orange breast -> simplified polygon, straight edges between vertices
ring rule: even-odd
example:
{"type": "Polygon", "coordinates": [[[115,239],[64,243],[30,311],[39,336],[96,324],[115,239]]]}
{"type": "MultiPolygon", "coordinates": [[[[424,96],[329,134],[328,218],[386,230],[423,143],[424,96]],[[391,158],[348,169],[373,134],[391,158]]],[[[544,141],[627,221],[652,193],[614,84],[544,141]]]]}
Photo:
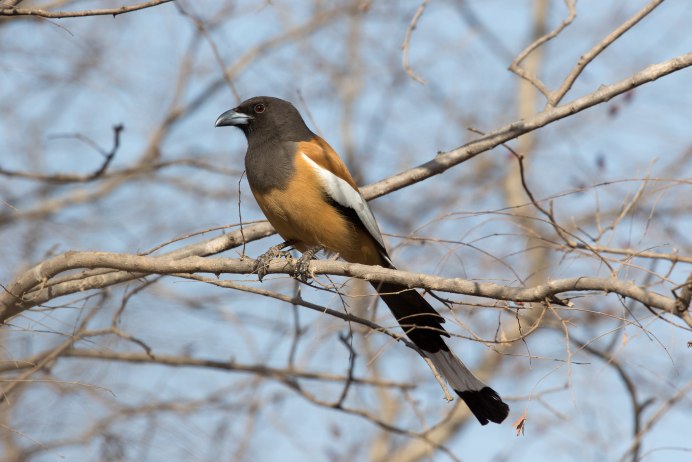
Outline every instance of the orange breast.
{"type": "Polygon", "coordinates": [[[295,176],[285,190],[273,189],[264,193],[252,192],[264,214],[284,240],[296,242],[296,248],[302,252],[312,247],[319,246],[338,254],[347,261],[366,264],[380,264],[381,260],[374,241],[367,232],[350,222],[325,200],[323,191],[319,186],[319,179],[310,165],[300,156],[296,156],[295,165],[295,176]]]}

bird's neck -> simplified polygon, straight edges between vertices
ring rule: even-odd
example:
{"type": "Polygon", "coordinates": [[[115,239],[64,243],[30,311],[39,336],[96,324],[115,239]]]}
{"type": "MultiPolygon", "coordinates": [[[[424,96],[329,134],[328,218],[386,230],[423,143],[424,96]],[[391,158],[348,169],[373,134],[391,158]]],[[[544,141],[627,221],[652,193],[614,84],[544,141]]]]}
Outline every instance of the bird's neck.
{"type": "Polygon", "coordinates": [[[245,158],[245,165],[247,177],[254,194],[267,192],[273,189],[285,190],[289,179],[293,177],[294,171],[294,162],[295,142],[282,142],[267,140],[252,142],[248,141],[248,149],[245,158]]]}

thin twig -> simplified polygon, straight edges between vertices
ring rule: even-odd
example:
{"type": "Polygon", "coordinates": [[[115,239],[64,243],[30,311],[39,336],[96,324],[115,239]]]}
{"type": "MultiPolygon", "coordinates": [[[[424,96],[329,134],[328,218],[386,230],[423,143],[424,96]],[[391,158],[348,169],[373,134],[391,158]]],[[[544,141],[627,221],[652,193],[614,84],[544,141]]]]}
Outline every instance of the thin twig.
{"type": "Polygon", "coordinates": [[[120,135],[124,128],[123,124],[119,124],[113,127],[114,137],[113,146],[109,152],[107,152],[91,139],[81,134],[67,135],[55,135],[51,138],[73,138],[81,141],[89,145],[103,155],[104,159],[100,167],[91,173],[83,175],[71,174],[58,174],[48,175],[17,171],[8,170],[0,168],[0,175],[12,177],[16,177],[55,184],[80,183],[86,183],[103,177],[111,163],[119,148],[120,144],[120,135]]]}
{"type": "Polygon", "coordinates": [[[425,84],[425,80],[414,72],[409,65],[409,54],[411,37],[430,0],[424,0],[417,9],[407,29],[402,47],[403,53],[403,68],[410,77],[421,84],[425,84]]]}
{"type": "Polygon", "coordinates": [[[202,19],[194,15],[185,9],[180,1],[176,1],[174,4],[178,10],[183,16],[187,17],[194,23],[197,30],[201,32],[211,49],[215,59],[219,66],[222,72],[222,74],[229,88],[232,92],[235,98],[238,103],[242,100],[238,91],[233,82],[232,76],[228,71],[229,67],[224,62],[217,45],[210,33],[207,26],[202,19]]]}
{"type": "Polygon", "coordinates": [[[559,88],[547,95],[550,107],[558,104],[569,90],[587,65],[616,40],[640,21],[663,2],[663,0],[653,0],[642,9],[609,34],[601,41],[585,54],[581,56],[577,63],[567,76],[559,88]]]}
{"type": "Polygon", "coordinates": [[[353,335],[347,336],[339,333],[339,339],[341,342],[347,349],[349,353],[349,363],[347,377],[344,382],[341,394],[335,405],[336,408],[341,408],[347,396],[353,382],[355,365],[355,360],[357,355],[352,343],[353,335]]]}
{"type": "Polygon", "coordinates": [[[536,49],[559,35],[564,29],[572,23],[576,16],[576,0],[563,0],[568,10],[568,17],[554,30],[538,38],[527,47],[513,60],[508,69],[515,74],[531,83],[537,89],[548,99],[550,96],[550,91],[546,85],[536,76],[523,69],[520,65],[527,56],[536,49]]]}

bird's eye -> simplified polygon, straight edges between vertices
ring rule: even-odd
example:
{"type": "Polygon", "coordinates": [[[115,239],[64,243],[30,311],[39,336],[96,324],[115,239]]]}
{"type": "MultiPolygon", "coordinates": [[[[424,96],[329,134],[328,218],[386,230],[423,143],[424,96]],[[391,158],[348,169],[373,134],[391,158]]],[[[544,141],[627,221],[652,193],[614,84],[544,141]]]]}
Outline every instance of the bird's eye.
{"type": "Polygon", "coordinates": [[[260,103],[257,103],[253,108],[254,112],[259,114],[264,112],[266,108],[264,104],[260,103]]]}

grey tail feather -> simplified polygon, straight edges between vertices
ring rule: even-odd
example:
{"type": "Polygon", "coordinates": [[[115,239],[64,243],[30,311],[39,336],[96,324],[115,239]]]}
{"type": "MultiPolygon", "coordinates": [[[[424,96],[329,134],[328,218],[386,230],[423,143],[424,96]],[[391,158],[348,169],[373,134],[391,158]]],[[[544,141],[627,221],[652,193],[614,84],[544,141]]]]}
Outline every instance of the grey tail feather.
{"type": "Polygon", "coordinates": [[[483,426],[490,422],[500,423],[507,417],[509,410],[508,406],[493,389],[486,385],[471,372],[459,358],[454,355],[450,350],[426,354],[440,374],[444,377],[457,394],[463,399],[473,414],[483,426]]]}
{"type": "Polygon", "coordinates": [[[486,425],[489,421],[500,423],[508,416],[509,408],[494,390],[483,383],[465,366],[463,362],[450,351],[442,336],[449,336],[442,326],[444,319],[418,292],[400,284],[372,282],[372,284],[413,343],[431,360],[437,370],[464,401],[481,424],[486,425]]]}

